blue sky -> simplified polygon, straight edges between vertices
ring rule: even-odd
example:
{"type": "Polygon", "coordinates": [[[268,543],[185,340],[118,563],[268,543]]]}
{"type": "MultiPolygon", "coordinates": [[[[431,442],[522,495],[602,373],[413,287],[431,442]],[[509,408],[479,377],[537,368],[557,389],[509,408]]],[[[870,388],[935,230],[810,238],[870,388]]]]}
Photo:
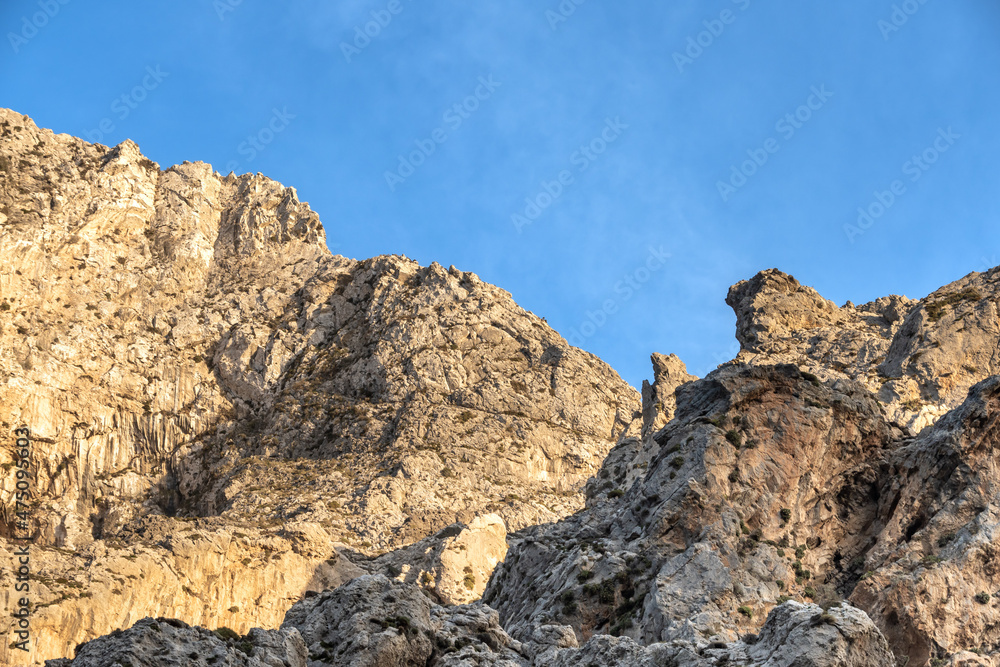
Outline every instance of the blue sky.
{"type": "Polygon", "coordinates": [[[589,0],[447,3],[434,0],[351,0],[337,3],[212,0],[159,3],[7,0],[0,8],[0,104],[30,115],[39,125],[113,145],[129,137],[162,166],[202,159],[224,173],[261,172],[291,187],[321,215],[332,251],[358,259],[388,252],[459,267],[501,287],[575,343],[605,359],[635,386],[648,377],[650,352],[676,353],[700,376],[734,355],[734,317],[723,301],[730,284],[776,266],[839,303],[860,303],[893,292],[917,298],[974,270],[1000,264],[997,75],[1000,70],[1000,9],[991,0],[934,0],[768,3],[758,0],[612,4],[589,0]]]}

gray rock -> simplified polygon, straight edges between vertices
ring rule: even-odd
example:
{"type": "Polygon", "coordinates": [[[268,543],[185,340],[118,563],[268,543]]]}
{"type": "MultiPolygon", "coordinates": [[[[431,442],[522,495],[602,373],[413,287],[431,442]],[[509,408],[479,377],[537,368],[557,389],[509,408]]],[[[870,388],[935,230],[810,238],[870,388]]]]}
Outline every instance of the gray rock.
{"type": "Polygon", "coordinates": [[[226,628],[211,631],[172,619],[146,617],[127,630],[120,630],[78,646],[74,659],[46,660],[46,667],[174,667],[181,665],[201,667],[307,667],[306,647],[298,631],[291,629],[282,631],[253,629],[243,637],[226,628]]]}

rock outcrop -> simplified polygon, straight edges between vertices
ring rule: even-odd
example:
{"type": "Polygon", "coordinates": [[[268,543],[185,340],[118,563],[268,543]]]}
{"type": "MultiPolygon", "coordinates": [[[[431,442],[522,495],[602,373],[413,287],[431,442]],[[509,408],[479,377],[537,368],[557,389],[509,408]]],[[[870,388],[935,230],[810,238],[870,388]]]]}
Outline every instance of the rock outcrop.
{"type": "Polygon", "coordinates": [[[991,656],[994,661],[1000,660],[1000,565],[997,560],[1000,553],[1000,474],[995,463],[1000,446],[1000,377],[993,377],[974,386],[965,402],[911,441],[903,441],[890,457],[887,481],[880,494],[877,524],[882,527],[872,548],[865,553],[862,578],[852,592],[851,601],[867,610],[900,654],[916,665],[970,651],[991,656]]]}
{"type": "Polygon", "coordinates": [[[175,667],[182,665],[193,667],[223,666],[229,667],[308,667],[308,654],[302,638],[294,629],[289,631],[265,631],[255,628],[242,636],[226,627],[211,631],[204,628],[190,626],[175,619],[146,617],[125,631],[116,631],[109,635],[78,646],[75,659],[55,659],[46,662],[47,667],[175,667]]]}
{"type": "Polygon", "coordinates": [[[891,295],[857,307],[850,302],[839,308],[819,295],[814,289],[800,285],[794,278],[773,268],[732,286],[726,299],[737,315],[737,337],[742,347],[736,361],[755,364],[794,363],[822,378],[849,377],[863,383],[867,389],[878,396],[890,418],[916,432],[929,425],[962,402],[970,386],[1000,371],[997,350],[1000,339],[1000,313],[996,302],[1000,294],[1000,266],[985,273],[972,273],[918,301],[891,295]]]}
{"type": "Polygon", "coordinates": [[[699,379],[695,376],[688,374],[684,364],[675,354],[665,355],[654,353],[651,357],[654,381],[651,385],[647,380],[643,382],[641,393],[642,397],[642,425],[640,437],[644,438],[663,427],[673,418],[676,407],[675,391],[681,385],[699,379]]]}

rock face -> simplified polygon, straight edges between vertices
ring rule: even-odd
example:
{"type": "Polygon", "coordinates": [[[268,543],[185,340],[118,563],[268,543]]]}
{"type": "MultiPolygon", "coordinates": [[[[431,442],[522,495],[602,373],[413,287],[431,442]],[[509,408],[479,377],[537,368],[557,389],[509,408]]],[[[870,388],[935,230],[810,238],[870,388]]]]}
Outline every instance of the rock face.
{"type": "Polygon", "coordinates": [[[619,458],[613,450],[598,476],[599,484],[588,486],[588,509],[559,522],[524,530],[489,585],[483,599],[500,612],[506,630],[522,641],[534,627],[550,620],[572,627],[581,642],[596,634],[627,635],[643,643],[683,640],[697,643],[734,642],[786,596],[815,598],[819,584],[848,576],[848,564],[865,550],[877,508],[869,499],[878,492],[885,445],[903,434],[885,422],[876,400],[856,382],[845,379],[825,384],[792,366],[732,366],[679,389],[676,418],[649,440],[655,455],[647,461],[640,456],[619,458]],[[633,466],[640,466],[634,482],[627,483],[633,466]]]}
{"type": "MultiPolygon", "coordinates": [[[[320,590],[363,572],[350,563],[420,540],[458,522],[474,531],[479,551],[467,557],[445,545],[432,572],[448,599],[467,598],[464,568],[472,566],[478,592],[490,574],[485,565],[503,557],[505,531],[556,519],[583,506],[582,488],[621,433],[639,429],[640,396],[601,361],[570,346],[539,318],[518,307],[505,292],[469,273],[392,256],[360,261],[330,255],[318,217],[292,190],[259,175],[222,177],[200,162],[160,169],[129,141],[111,149],[38,128],[26,116],[0,109],[0,424],[9,432],[24,424],[33,432],[34,495],[30,527],[38,576],[33,660],[67,654],[75,644],[151,616],[176,616],[191,624],[274,627],[304,590],[320,590]],[[492,541],[484,543],[483,517],[494,517],[492,541]]],[[[15,476],[0,475],[0,550],[13,551],[15,476]]],[[[10,572],[0,572],[0,602],[13,609],[10,572]]],[[[13,466],[11,447],[0,448],[0,468],[13,466]]],[[[0,663],[21,659],[0,642],[0,663]]]]}
{"type": "MultiPolygon", "coordinates": [[[[112,149],[38,129],[24,116],[0,110],[0,371],[0,425],[33,430],[31,653],[0,644],[0,663],[80,667],[168,665],[329,666],[576,666],[959,667],[1000,665],[1000,472],[999,269],[969,275],[917,302],[898,295],[840,308],[780,271],[770,269],[732,287],[727,299],[737,315],[738,357],[700,380],[676,356],[652,354],[653,378],[639,395],[600,360],[575,348],[476,274],[391,256],[359,261],[329,255],[317,216],[291,190],[261,176],[221,177],[207,165],[186,163],[162,171],[128,141],[112,149]]],[[[0,475],[0,560],[12,563],[24,534],[15,510],[16,475],[0,475]]],[[[14,610],[15,574],[0,567],[0,602],[14,610]]],[[[0,448],[0,470],[13,472],[12,448],[0,448]]]]}
{"type": "Polygon", "coordinates": [[[837,606],[825,611],[818,606],[787,602],[771,611],[759,635],[748,634],[742,640],[729,645],[699,646],[680,641],[643,646],[626,637],[596,636],[578,650],[571,649],[555,652],[551,664],[555,667],[596,664],[611,667],[652,667],[660,665],[674,665],[678,667],[714,667],[718,665],[785,667],[881,667],[895,663],[883,637],[864,613],[849,606],[837,606]]]}
{"type": "Polygon", "coordinates": [[[985,273],[973,273],[917,301],[898,296],[884,297],[857,307],[849,302],[840,309],[810,288],[800,285],[793,277],[771,268],[731,287],[727,301],[737,315],[737,337],[742,347],[736,361],[755,364],[794,363],[822,377],[849,377],[863,383],[867,389],[878,396],[890,418],[916,432],[935,421],[963,401],[970,386],[1000,371],[996,353],[1000,336],[1000,315],[997,304],[1000,290],[1000,267],[985,273]]]}
{"type": "Polygon", "coordinates": [[[423,585],[432,591],[436,599],[445,604],[461,604],[479,600],[496,565],[503,560],[508,549],[504,522],[497,514],[478,516],[469,525],[455,524],[411,545],[397,549],[375,559],[369,569],[376,571],[384,570],[387,575],[398,580],[423,585]]]}
{"type": "Polygon", "coordinates": [[[997,622],[1000,611],[1000,569],[998,565],[1000,501],[1000,478],[995,463],[1000,445],[1000,378],[993,377],[974,386],[965,402],[914,439],[901,443],[890,458],[888,481],[880,497],[878,524],[884,526],[865,558],[863,579],[854,590],[850,599],[869,611],[887,637],[913,665],[971,650],[991,655],[995,665],[1000,657],[1000,629],[997,622]]]}

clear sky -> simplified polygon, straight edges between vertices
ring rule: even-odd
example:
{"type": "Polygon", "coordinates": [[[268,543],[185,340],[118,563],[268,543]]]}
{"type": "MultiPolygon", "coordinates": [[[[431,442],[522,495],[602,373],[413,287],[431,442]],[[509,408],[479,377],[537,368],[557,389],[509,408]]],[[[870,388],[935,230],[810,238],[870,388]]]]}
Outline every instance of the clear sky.
{"type": "Polygon", "coordinates": [[[734,355],[734,316],[723,300],[730,284],[776,266],[839,303],[860,303],[894,292],[917,298],[971,271],[999,264],[1000,125],[997,121],[1000,9],[994,0],[857,0],[850,2],[732,0],[614,3],[589,0],[521,0],[466,3],[412,0],[99,2],[83,0],[5,0],[0,6],[0,104],[29,115],[41,126],[113,145],[129,137],[163,167],[186,160],[210,162],[221,173],[259,172],[292,187],[322,216],[332,252],[360,259],[388,252],[459,267],[503,288],[573,342],[605,359],[635,386],[650,376],[649,353],[676,353],[700,376],[734,355]]]}

